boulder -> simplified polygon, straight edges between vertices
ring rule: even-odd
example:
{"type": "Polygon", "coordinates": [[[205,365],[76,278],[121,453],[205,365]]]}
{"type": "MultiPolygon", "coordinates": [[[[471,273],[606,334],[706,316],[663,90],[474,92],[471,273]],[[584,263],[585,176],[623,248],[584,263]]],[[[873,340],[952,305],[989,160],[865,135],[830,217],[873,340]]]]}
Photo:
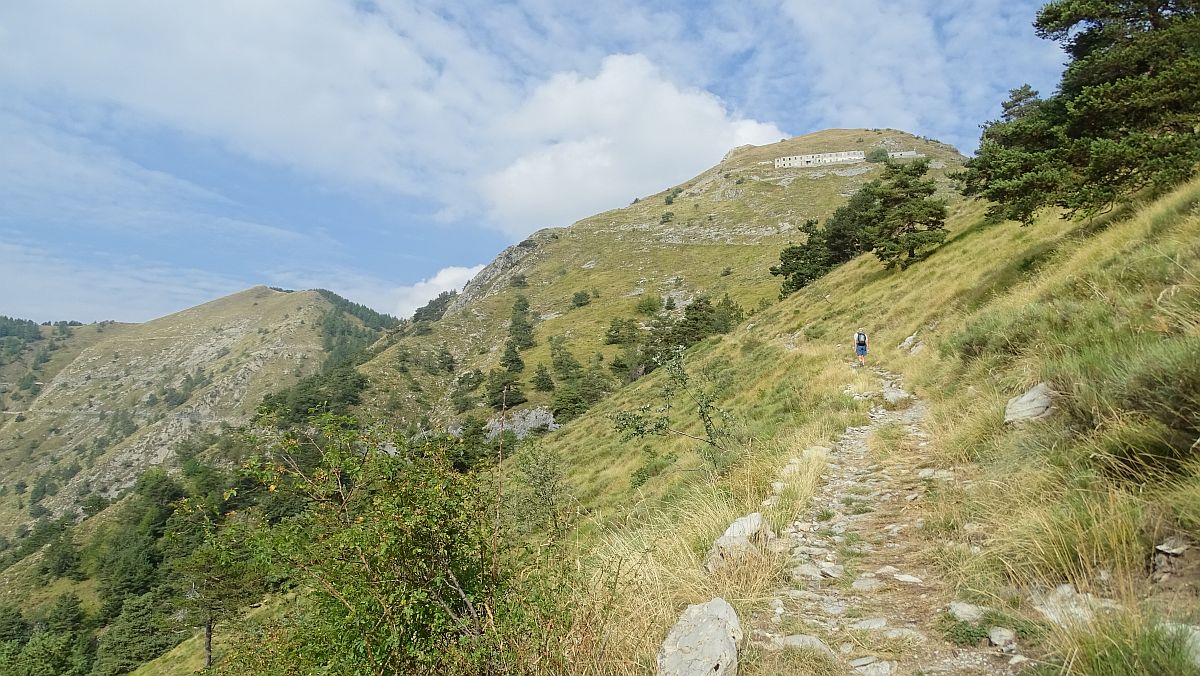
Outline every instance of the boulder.
{"type": "Polygon", "coordinates": [[[916,342],[917,338],[918,332],[915,332],[906,338],[898,345],[898,349],[905,350],[910,350],[916,342]]]}
{"type": "Polygon", "coordinates": [[[715,542],[704,559],[704,566],[707,572],[714,573],[732,562],[756,555],[759,551],[756,543],[774,540],[774,534],[766,523],[761,513],[756,512],[735,520],[715,542]]]}
{"type": "Polygon", "coordinates": [[[1020,423],[1045,418],[1054,412],[1053,401],[1054,393],[1048,384],[1043,382],[1038,384],[1023,394],[1012,398],[1007,402],[1004,422],[1008,424],[1020,423]]]}
{"type": "Polygon", "coordinates": [[[900,388],[888,386],[884,388],[882,395],[885,401],[890,405],[897,405],[911,399],[912,395],[908,392],[900,388]]]}
{"type": "Polygon", "coordinates": [[[1119,604],[1107,599],[1101,599],[1089,593],[1078,593],[1072,584],[1063,584],[1048,592],[1037,592],[1032,595],[1033,607],[1049,621],[1060,626],[1070,627],[1090,624],[1098,612],[1120,609],[1119,604]]]}
{"type": "Polygon", "coordinates": [[[704,604],[690,605],[682,614],[662,644],[657,656],[657,675],[664,676],[737,675],[737,652],[743,636],[736,612],[724,599],[717,597],[704,604]]]}
{"type": "Polygon", "coordinates": [[[1179,634],[1186,643],[1187,651],[1192,662],[1196,667],[1200,668],[1200,626],[1177,623],[1163,623],[1160,627],[1173,634],[1179,634]]]}

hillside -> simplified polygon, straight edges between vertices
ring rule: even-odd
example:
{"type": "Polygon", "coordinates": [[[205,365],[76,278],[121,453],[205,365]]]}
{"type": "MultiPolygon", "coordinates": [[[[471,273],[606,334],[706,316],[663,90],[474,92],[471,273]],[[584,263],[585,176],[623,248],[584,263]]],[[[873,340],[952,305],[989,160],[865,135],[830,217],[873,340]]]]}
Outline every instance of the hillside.
{"type": "MultiPolygon", "coordinates": [[[[542,230],[504,251],[466,286],[441,319],[407,336],[362,367],[373,383],[367,397],[373,411],[403,424],[416,425],[425,417],[446,426],[463,413],[485,417],[493,415],[477,391],[464,402],[472,407],[466,410],[451,399],[454,379],[476,368],[485,374],[500,362],[513,305],[519,295],[527,299],[536,345],[521,354],[527,366],[521,379],[528,382],[538,364],[550,364],[549,337],[562,336],[566,347],[585,365],[600,356],[610,365],[622,347],[605,344],[604,334],[614,319],[635,319],[634,305],[644,297],[673,300],[679,312],[694,296],[705,295],[716,301],[726,294],[749,312],[776,301],[780,283],[767,272],[786,243],[804,238],[796,229],[808,219],[826,217],[864,184],[880,176],[881,164],[866,162],[802,168],[774,168],[775,157],[852,150],[916,151],[929,159],[942,196],[959,200],[946,174],[960,167],[963,157],[950,146],[895,130],[848,129],[817,132],[764,146],[735,148],[719,164],[684,183],[638,199],[629,206],[597,214],[567,227],[542,230]],[[445,347],[457,366],[452,374],[436,367],[436,354],[445,347]],[[582,291],[587,303],[579,307],[572,299],[582,291]]],[[[547,404],[549,396],[526,384],[529,408],[547,404]]]]}
{"type": "Polygon", "coordinates": [[[333,305],[317,292],[287,293],[258,287],[140,325],[106,323],[72,328],[71,336],[62,338],[45,363],[37,365],[37,396],[26,390],[19,400],[8,399],[0,423],[0,470],[5,478],[0,496],[0,531],[10,536],[38,514],[75,516],[89,495],[111,500],[130,487],[143,470],[164,464],[171,456],[173,445],[196,431],[246,423],[266,393],[275,391],[318,369],[323,358],[321,319],[333,305]]]}
{"type": "MultiPolygon", "coordinates": [[[[728,293],[756,311],[730,333],[707,338],[686,353],[690,389],[710,395],[719,434],[711,445],[694,407],[675,405],[660,436],[631,439],[613,425],[620,415],[660,405],[672,375],[660,369],[621,388],[534,444],[506,450],[506,497],[520,528],[570,525],[563,543],[541,545],[552,560],[567,560],[577,577],[564,601],[572,621],[524,626],[521,637],[537,631],[540,656],[570,673],[646,673],[683,608],[721,596],[741,619],[740,674],[841,673],[856,664],[903,671],[1095,673],[1189,673],[1188,624],[1200,620],[1200,568],[1189,545],[1199,536],[1196,503],[1197,386],[1200,247],[1200,185],[1194,181],[1159,199],[1131,204],[1082,223],[1049,212],[1027,227],[987,219],[984,204],[952,201],[944,246],[907,269],[887,270],[872,256],[861,256],[784,300],[774,301],[779,280],[763,273],[788,238],[777,230],[684,228],[646,222],[704,177],[738,186],[729,162],[764,162],[774,151],[742,148],[696,181],[560,230],[544,231],[503,253],[437,320],[407,333],[362,368],[372,375],[370,411],[450,418],[446,388],[456,373],[495,366],[516,296],[529,298],[538,345],[521,353],[528,365],[549,360],[548,337],[563,334],[581,361],[594,351],[617,356],[602,338],[613,317],[629,317],[642,294],[688,298],[728,293]],[[717,573],[703,565],[713,544],[733,521],[759,511],[784,546],[758,547],[717,573]],[[1026,424],[1005,423],[1006,403],[1041,384],[1051,393],[1050,415],[1026,424]],[[871,335],[870,369],[853,368],[849,341],[860,326],[871,335]],[[993,625],[1012,630],[1004,646],[987,647],[993,625]],[[577,289],[599,289],[582,307],[570,303],[577,289]],[[454,355],[454,368],[437,367],[442,346],[454,355]]],[[[282,605],[276,618],[224,639],[233,671],[297,653],[300,635],[288,632],[314,608],[282,605]]],[[[787,213],[828,213],[845,187],[815,183],[828,192],[822,207],[761,197],[778,189],[755,184],[727,204],[707,187],[696,196],[766,222],[787,213]]],[[[200,643],[193,638],[165,657],[161,665],[196,663],[200,643]]],[[[534,560],[519,579],[530,585],[555,564],[534,560]]],[[[754,163],[764,181],[776,171],[754,163]]]]}

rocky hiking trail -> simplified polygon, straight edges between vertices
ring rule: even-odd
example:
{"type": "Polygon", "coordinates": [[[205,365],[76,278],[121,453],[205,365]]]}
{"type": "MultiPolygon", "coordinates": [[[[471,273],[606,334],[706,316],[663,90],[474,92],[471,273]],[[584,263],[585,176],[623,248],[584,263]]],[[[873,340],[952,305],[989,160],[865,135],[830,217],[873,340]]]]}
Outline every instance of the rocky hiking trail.
{"type": "Polygon", "coordinates": [[[879,675],[898,673],[1014,673],[1025,658],[1014,656],[1015,636],[1007,627],[992,631],[993,648],[960,647],[946,641],[937,625],[954,599],[954,593],[922,559],[929,543],[914,533],[924,525],[914,504],[930,483],[955,480],[951,470],[924,466],[904,457],[884,464],[871,457],[868,445],[870,435],[889,425],[898,425],[920,448],[929,444],[923,426],[926,404],[903,389],[900,377],[878,368],[871,370],[881,379],[879,393],[888,406],[873,405],[867,426],[848,428],[828,452],[823,484],[803,515],[781,532],[779,538],[791,545],[791,583],[776,594],[769,617],[748,617],[749,643],[769,650],[791,645],[812,647],[830,653],[852,673],[879,675]]]}
{"type": "MultiPolygon", "coordinates": [[[[736,674],[738,653],[753,650],[765,655],[794,647],[827,655],[846,673],[879,676],[893,674],[1016,674],[1028,660],[1018,654],[1015,633],[1008,627],[989,627],[987,645],[960,646],[947,641],[938,625],[947,612],[967,622],[982,620],[983,609],[954,601],[954,590],[926,563],[923,553],[930,544],[917,533],[923,527],[916,501],[934,483],[956,480],[951,470],[921,465],[917,458],[889,457],[885,463],[871,456],[868,437],[888,426],[898,426],[918,448],[929,444],[923,426],[926,404],[903,389],[899,376],[874,367],[880,388],[869,394],[847,394],[874,401],[867,426],[847,428],[832,448],[811,447],[803,453],[826,455],[827,465],[818,490],[796,519],[775,536],[758,513],[737,520],[715,544],[705,564],[711,571],[743,554],[757,543],[789,559],[789,582],[777,590],[767,611],[727,621],[732,609],[721,598],[689,608],[664,643],[658,659],[659,674],[736,674]],[[689,623],[694,630],[705,606],[714,606],[716,620],[706,633],[687,635],[689,623]],[[716,648],[724,656],[701,658],[701,653],[716,648]]],[[[778,673],[810,673],[799,655],[794,666],[787,660],[771,661],[784,669],[778,673]]],[[[794,458],[780,473],[781,480],[799,470],[804,458],[794,458]]],[[[763,504],[767,508],[780,498],[783,481],[773,484],[774,493],[763,504]]]]}

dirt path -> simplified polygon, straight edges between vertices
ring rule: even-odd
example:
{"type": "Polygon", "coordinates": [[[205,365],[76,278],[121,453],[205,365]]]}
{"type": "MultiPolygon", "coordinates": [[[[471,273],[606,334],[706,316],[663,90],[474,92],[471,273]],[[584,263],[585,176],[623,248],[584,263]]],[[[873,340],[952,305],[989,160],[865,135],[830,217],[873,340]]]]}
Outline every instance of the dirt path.
{"type": "Polygon", "coordinates": [[[868,437],[882,430],[906,434],[917,447],[927,444],[923,423],[927,411],[924,403],[903,390],[899,377],[880,369],[871,369],[880,378],[877,392],[890,405],[873,405],[868,426],[848,428],[828,453],[828,466],[822,486],[803,515],[781,533],[791,545],[791,582],[778,591],[769,613],[749,618],[749,642],[771,652],[790,646],[831,652],[846,673],[875,675],[902,674],[1016,674],[1023,659],[995,648],[961,647],[947,641],[939,624],[953,598],[953,591],[926,562],[922,552],[930,546],[918,533],[923,524],[915,502],[922,492],[935,482],[956,480],[949,470],[924,466],[904,458],[874,459],[868,448],[868,437]]]}

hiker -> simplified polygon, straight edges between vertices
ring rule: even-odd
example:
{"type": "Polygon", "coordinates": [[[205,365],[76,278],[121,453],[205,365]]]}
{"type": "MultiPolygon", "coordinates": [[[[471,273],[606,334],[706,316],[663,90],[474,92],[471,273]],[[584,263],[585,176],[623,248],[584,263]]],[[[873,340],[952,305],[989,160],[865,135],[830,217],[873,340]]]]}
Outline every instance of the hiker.
{"type": "Polygon", "coordinates": [[[855,352],[858,358],[859,366],[865,366],[865,359],[868,349],[868,338],[864,328],[859,328],[854,338],[855,352]]]}

